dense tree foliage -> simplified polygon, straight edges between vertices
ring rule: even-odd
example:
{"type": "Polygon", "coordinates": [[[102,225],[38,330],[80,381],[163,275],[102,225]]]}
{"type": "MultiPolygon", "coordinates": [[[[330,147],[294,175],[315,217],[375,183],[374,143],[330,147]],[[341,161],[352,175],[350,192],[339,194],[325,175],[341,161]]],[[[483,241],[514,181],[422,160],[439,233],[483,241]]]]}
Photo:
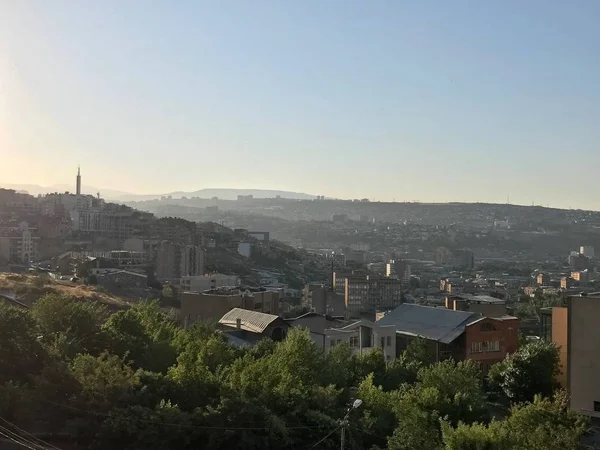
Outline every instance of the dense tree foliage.
{"type": "Polygon", "coordinates": [[[560,372],[559,350],[552,342],[534,341],[521,346],[517,352],[508,356],[503,362],[492,366],[488,375],[492,389],[504,396],[513,403],[518,402],[532,401],[535,396],[540,394],[546,397],[551,396],[557,387],[557,376],[560,372]]]}
{"type": "Polygon", "coordinates": [[[0,416],[29,431],[65,434],[81,449],[271,449],[319,448],[328,449],[339,448],[340,419],[348,413],[347,448],[360,449],[390,448],[399,450],[576,448],[587,423],[565,408],[565,397],[560,395],[551,400],[533,394],[551,395],[554,386],[530,376],[545,367],[548,376],[556,372],[544,366],[554,364],[552,349],[545,344],[523,348],[497,368],[493,378],[515,401],[534,400],[513,407],[502,422],[491,419],[479,369],[474,363],[447,361],[435,364],[426,342],[416,339],[396,361],[386,364],[380,349],[357,357],[346,345],[337,345],[326,353],[317,346],[307,330],[292,329],[283,343],[264,339],[251,348],[232,346],[221,331],[209,323],[198,323],[184,330],[157,302],[143,303],[111,314],[99,305],[54,295],[43,298],[29,311],[0,304],[0,416]],[[363,399],[361,408],[347,412],[355,398],[363,399]]]}
{"type": "Polygon", "coordinates": [[[568,400],[564,392],[560,392],[552,399],[544,399],[538,395],[534,398],[533,403],[520,404],[513,407],[508,418],[503,421],[493,421],[486,425],[478,423],[467,425],[461,422],[455,429],[445,421],[443,425],[443,438],[446,450],[572,450],[581,448],[581,436],[587,429],[587,421],[568,409],[568,400]]]}

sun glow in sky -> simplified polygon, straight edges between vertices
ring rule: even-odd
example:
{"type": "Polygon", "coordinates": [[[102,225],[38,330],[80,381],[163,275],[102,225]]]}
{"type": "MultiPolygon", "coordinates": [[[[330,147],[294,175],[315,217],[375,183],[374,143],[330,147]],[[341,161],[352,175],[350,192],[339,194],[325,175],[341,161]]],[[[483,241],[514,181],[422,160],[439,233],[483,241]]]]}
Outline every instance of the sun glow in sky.
{"type": "Polygon", "coordinates": [[[489,2],[475,0],[443,1],[359,1],[345,0],[265,1],[227,0],[221,1],[85,0],[0,0],[0,184],[72,184],[77,165],[81,164],[85,184],[138,193],[159,193],[215,187],[282,189],[339,197],[407,201],[480,201],[517,203],[600,209],[594,170],[600,166],[600,26],[600,2],[544,0],[489,2]]]}

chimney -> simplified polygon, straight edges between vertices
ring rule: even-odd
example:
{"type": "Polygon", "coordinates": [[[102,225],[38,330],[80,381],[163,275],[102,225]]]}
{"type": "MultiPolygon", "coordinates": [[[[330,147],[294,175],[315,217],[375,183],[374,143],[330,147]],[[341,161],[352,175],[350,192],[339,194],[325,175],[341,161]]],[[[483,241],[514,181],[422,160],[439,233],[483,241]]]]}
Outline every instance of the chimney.
{"type": "Polygon", "coordinates": [[[241,320],[242,319],[238,318],[236,320],[236,329],[241,330],[241,320]]]}

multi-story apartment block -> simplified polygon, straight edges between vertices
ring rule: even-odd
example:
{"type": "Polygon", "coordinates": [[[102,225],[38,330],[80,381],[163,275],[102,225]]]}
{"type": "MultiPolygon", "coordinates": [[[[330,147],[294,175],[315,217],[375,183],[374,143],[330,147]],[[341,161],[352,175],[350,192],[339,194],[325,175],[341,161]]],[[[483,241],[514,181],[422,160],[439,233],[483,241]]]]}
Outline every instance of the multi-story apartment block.
{"type": "Polygon", "coordinates": [[[133,227],[133,210],[121,210],[110,208],[97,208],[99,209],[76,210],[71,212],[73,231],[85,234],[90,234],[124,240],[132,235],[133,227]]]}
{"type": "Polygon", "coordinates": [[[17,226],[0,228],[0,261],[5,263],[9,262],[27,264],[36,258],[37,252],[37,243],[39,239],[35,234],[35,230],[29,227],[27,222],[22,222],[17,226]]]}
{"type": "Polygon", "coordinates": [[[13,211],[30,214],[35,214],[39,212],[40,208],[37,198],[25,193],[20,193],[10,189],[0,189],[0,210],[13,211]]]}
{"type": "Polygon", "coordinates": [[[386,275],[387,277],[399,279],[402,282],[403,286],[408,286],[410,282],[411,276],[411,266],[406,261],[400,260],[390,260],[390,262],[386,264],[386,275]]]}
{"type": "Polygon", "coordinates": [[[204,270],[204,255],[201,247],[190,245],[181,246],[167,241],[163,241],[156,247],[156,272],[158,281],[178,281],[183,276],[198,276],[203,274],[204,270]]]}
{"type": "Polygon", "coordinates": [[[181,250],[179,246],[167,241],[163,241],[158,245],[156,253],[156,276],[159,281],[174,281],[180,278],[181,274],[180,270],[181,256],[181,250]]]}
{"type": "Polygon", "coordinates": [[[373,275],[360,275],[345,278],[345,293],[346,314],[348,318],[370,317],[374,317],[377,312],[393,309],[401,304],[403,297],[401,280],[373,275]]]}
{"type": "Polygon", "coordinates": [[[593,417],[600,417],[600,369],[600,329],[597,324],[600,319],[600,297],[591,295],[589,296],[577,296],[567,297],[566,306],[556,307],[542,311],[542,337],[552,340],[559,348],[560,352],[561,372],[558,380],[563,388],[570,393],[570,407],[575,411],[593,417]]]}
{"type": "Polygon", "coordinates": [[[346,256],[344,253],[338,252],[332,252],[329,256],[330,256],[332,263],[337,267],[344,267],[346,264],[346,256]]]}
{"type": "Polygon", "coordinates": [[[187,245],[182,247],[181,252],[180,272],[182,276],[198,276],[204,274],[204,254],[201,246],[187,245]]]}
{"type": "Polygon", "coordinates": [[[452,264],[455,267],[460,268],[468,270],[473,270],[475,263],[474,253],[468,250],[458,250],[454,252],[453,251],[452,264]]]}

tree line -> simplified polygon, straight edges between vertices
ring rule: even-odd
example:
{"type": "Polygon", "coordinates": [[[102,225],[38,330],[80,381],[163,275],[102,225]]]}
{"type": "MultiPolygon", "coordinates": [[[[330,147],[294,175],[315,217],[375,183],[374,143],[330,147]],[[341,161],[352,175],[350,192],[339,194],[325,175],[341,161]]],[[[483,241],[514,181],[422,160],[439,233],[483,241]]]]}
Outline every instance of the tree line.
{"type": "Polygon", "coordinates": [[[346,449],[441,450],[560,450],[581,448],[580,440],[588,425],[585,419],[569,410],[566,394],[557,389],[555,379],[559,369],[558,348],[546,342],[524,343],[519,351],[494,367],[485,378],[474,361],[434,363],[425,343],[416,339],[397,360],[386,364],[381,351],[355,357],[346,345],[337,345],[325,354],[312,340],[307,330],[293,329],[282,343],[264,339],[251,348],[233,346],[213,324],[200,323],[183,330],[174,315],[160,308],[157,302],[144,302],[111,314],[103,305],[58,295],[46,295],[27,310],[0,304],[0,416],[6,423],[47,439],[67,439],[73,449],[280,449],[339,448],[340,420],[357,397],[364,403],[350,413],[346,431],[346,449]]]}

